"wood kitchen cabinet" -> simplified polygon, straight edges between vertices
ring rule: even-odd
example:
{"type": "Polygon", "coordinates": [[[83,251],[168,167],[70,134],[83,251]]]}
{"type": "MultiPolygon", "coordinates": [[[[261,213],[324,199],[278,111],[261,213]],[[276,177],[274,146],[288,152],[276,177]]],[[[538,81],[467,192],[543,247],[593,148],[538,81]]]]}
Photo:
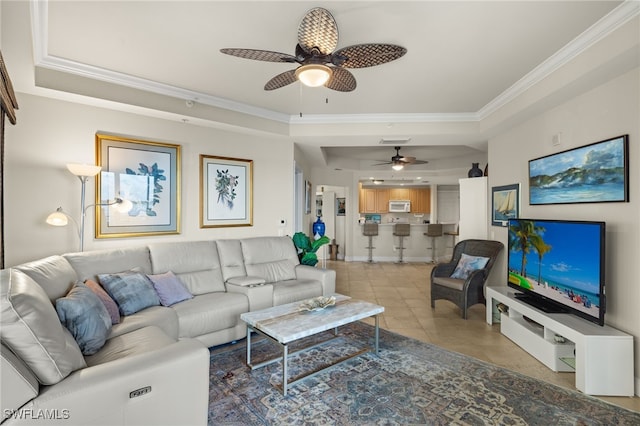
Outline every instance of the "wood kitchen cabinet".
{"type": "Polygon", "coordinates": [[[376,213],[387,213],[389,208],[390,193],[390,189],[376,189],[376,213]]]}
{"type": "Polygon", "coordinates": [[[359,197],[359,207],[360,213],[388,213],[389,200],[409,200],[411,203],[411,213],[421,213],[430,214],[430,188],[360,188],[359,197]]]}
{"type": "Polygon", "coordinates": [[[360,213],[388,213],[389,189],[367,188],[361,188],[359,196],[359,207],[360,213]]]}
{"type": "Polygon", "coordinates": [[[430,188],[411,188],[409,194],[409,198],[408,198],[411,202],[411,213],[422,213],[426,214],[430,213],[430,188]]]}
{"type": "Polygon", "coordinates": [[[411,190],[407,188],[393,188],[389,189],[389,194],[390,200],[410,200],[410,194],[411,190]]]}

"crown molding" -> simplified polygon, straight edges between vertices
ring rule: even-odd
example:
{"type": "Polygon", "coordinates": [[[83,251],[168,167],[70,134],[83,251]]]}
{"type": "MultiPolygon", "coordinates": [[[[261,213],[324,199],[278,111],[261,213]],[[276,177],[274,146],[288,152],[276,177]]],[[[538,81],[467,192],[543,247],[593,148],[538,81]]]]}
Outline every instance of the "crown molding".
{"type": "Polygon", "coordinates": [[[478,120],[484,119],[516,98],[560,68],[571,61],[583,52],[607,36],[633,18],[640,15],[640,0],[626,0],[620,5],[614,9],[546,60],[540,64],[478,111],[478,120]]]}
{"type": "Polygon", "coordinates": [[[316,124],[403,123],[468,122],[477,122],[486,118],[519,96],[596,43],[636,16],[640,15],[640,0],[626,0],[601,19],[476,112],[458,113],[362,114],[341,114],[289,115],[262,108],[137,77],[49,55],[47,50],[48,42],[48,0],[30,0],[31,11],[34,61],[36,67],[41,67],[99,80],[175,98],[182,99],[292,125],[316,124]]]}

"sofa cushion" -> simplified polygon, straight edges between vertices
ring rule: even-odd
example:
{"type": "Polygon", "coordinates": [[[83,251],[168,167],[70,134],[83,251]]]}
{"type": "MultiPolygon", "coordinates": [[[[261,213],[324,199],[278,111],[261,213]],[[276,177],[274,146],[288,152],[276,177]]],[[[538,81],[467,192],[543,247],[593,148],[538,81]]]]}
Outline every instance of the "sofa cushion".
{"type": "Polygon", "coordinates": [[[112,326],[108,339],[109,339],[149,326],[156,326],[171,338],[178,340],[178,318],[174,309],[162,306],[154,306],[142,310],[134,314],[122,317],[120,323],[112,326]]]}
{"type": "Polygon", "coordinates": [[[123,316],[130,315],[151,306],[156,306],[160,304],[159,298],[147,276],[143,274],[134,272],[124,272],[115,274],[99,274],[98,277],[102,285],[118,305],[120,312],[123,316]]]}
{"type": "Polygon", "coordinates": [[[32,278],[17,270],[9,269],[0,271],[0,333],[3,344],[10,348],[33,371],[40,383],[49,385],[59,382],[73,371],[87,366],[77,344],[69,332],[61,324],[54,308],[45,291],[32,278]]]}
{"type": "Polygon", "coordinates": [[[163,306],[170,306],[176,303],[186,300],[191,299],[193,296],[185,287],[183,283],[170,271],[163,274],[147,275],[151,281],[155,290],[159,296],[160,302],[163,306]]]}
{"type": "Polygon", "coordinates": [[[286,280],[273,285],[273,305],[275,306],[299,301],[323,295],[323,290],[321,282],[316,280],[286,280]]]}
{"type": "Polygon", "coordinates": [[[98,282],[98,274],[108,274],[117,273],[138,268],[139,272],[146,273],[152,273],[148,247],[143,246],[139,247],[131,247],[119,249],[111,249],[65,254],[62,256],[70,263],[77,274],[78,279],[83,282],[88,278],[98,282]]]}
{"type": "Polygon", "coordinates": [[[488,257],[473,256],[462,253],[460,259],[457,264],[455,269],[451,276],[453,278],[466,280],[471,273],[476,270],[483,269],[490,260],[488,257]]]}
{"type": "Polygon", "coordinates": [[[239,277],[247,275],[240,240],[236,239],[229,239],[225,240],[216,240],[220,261],[222,274],[225,282],[231,277],[239,277]]]}
{"type": "Polygon", "coordinates": [[[103,303],[95,293],[83,283],[77,283],[65,297],[59,298],[56,302],[55,307],[62,324],[70,331],[84,355],[91,355],[97,352],[104,344],[112,324],[110,315],[103,303]]]}
{"type": "Polygon", "coordinates": [[[37,378],[21,360],[3,344],[0,347],[0,371],[2,374],[2,380],[0,380],[0,404],[0,424],[26,403],[37,396],[39,392],[39,384],[37,378]]]}
{"type": "Polygon", "coordinates": [[[112,298],[108,294],[101,285],[92,280],[89,279],[85,281],[85,285],[91,289],[98,297],[105,306],[110,316],[112,324],[118,324],[120,321],[120,315],[118,306],[112,298]]]}
{"type": "Polygon", "coordinates": [[[224,292],[225,288],[220,266],[217,248],[214,241],[193,241],[189,242],[155,243],[149,245],[153,274],[158,274],[172,271],[182,282],[192,295],[196,295],[214,292],[224,292]]]}
{"type": "Polygon", "coordinates": [[[138,354],[150,352],[160,349],[176,342],[176,339],[171,338],[159,328],[154,326],[149,326],[109,339],[100,351],[93,355],[85,357],[88,366],[93,366],[128,357],[138,354]]]}
{"type": "Polygon", "coordinates": [[[273,283],[281,281],[295,279],[295,267],[299,262],[296,249],[290,237],[258,237],[254,238],[240,239],[247,275],[261,277],[265,279],[266,283],[273,283]]]}
{"type": "Polygon", "coordinates": [[[216,292],[197,296],[192,299],[173,305],[172,309],[175,309],[179,323],[179,338],[191,337],[195,337],[225,329],[231,328],[237,325],[241,313],[249,312],[249,303],[247,298],[244,294],[234,293],[222,293],[216,292]]]}
{"type": "Polygon", "coordinates": [[[42,287],[52,302],[66,295],[71,289],[77,281],[77,274],[67,260],[63,256],[55,255],[46,258],[19,265],[15,268],[26,274],[42,287]]]}

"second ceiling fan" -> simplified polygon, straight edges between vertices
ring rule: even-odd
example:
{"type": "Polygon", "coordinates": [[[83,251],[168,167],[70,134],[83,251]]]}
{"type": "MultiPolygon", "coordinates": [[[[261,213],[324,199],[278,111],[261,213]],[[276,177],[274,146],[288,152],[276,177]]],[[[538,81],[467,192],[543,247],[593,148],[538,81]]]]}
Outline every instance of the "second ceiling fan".
{"type": "Polygon", "coordinates": [[[429,162],[425,160],[418,160],[414,157],[400,155],[399,150],[400,152],[401,147],[393,147],[396,151],[396,155],[392,156],[390,161],[384,161],[380,160],[381,162],[373,165],[375,166],[391,164],[393,169],[397,171],[402,170],[406,165],[415,164],[426,164],[429,162]]]}
{"type": "Polygon", "coordinates": [[[295,69],[289,70],[277,75],[267,82],[263,89],[272,90],[280,88],[299,80],[305,85],[313,87],[324,86],[333,90],[345,92],[353,91],[357,84],[354,76],[346,68],[361,68],[374,66],[386,63],[402,57],[407,51],[404,47],[391,44],[369,43],[349,46],[335,51],[338,41],[338,30],[336,21],[329,11],[323,8],[314,8],[305,14],[299,26],[297,36],[298,42],[295,48],[295,55],[264,50],[239,48],[226,48],[219,50],[225,54],[247,59],[271,62],[296,63],[301,65],[295,69]]]}

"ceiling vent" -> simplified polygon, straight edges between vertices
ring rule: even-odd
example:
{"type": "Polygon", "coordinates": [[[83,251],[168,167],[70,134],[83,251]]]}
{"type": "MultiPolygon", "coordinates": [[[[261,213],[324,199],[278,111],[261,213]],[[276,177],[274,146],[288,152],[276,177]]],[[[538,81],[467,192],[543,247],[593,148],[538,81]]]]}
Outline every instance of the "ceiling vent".
{"type": "Polygon", "coordinates": [[[411,139],[412,138],[382,138],[379,143],[379,144],[392,145],[400,145],[408,143],[411,139]]]}

